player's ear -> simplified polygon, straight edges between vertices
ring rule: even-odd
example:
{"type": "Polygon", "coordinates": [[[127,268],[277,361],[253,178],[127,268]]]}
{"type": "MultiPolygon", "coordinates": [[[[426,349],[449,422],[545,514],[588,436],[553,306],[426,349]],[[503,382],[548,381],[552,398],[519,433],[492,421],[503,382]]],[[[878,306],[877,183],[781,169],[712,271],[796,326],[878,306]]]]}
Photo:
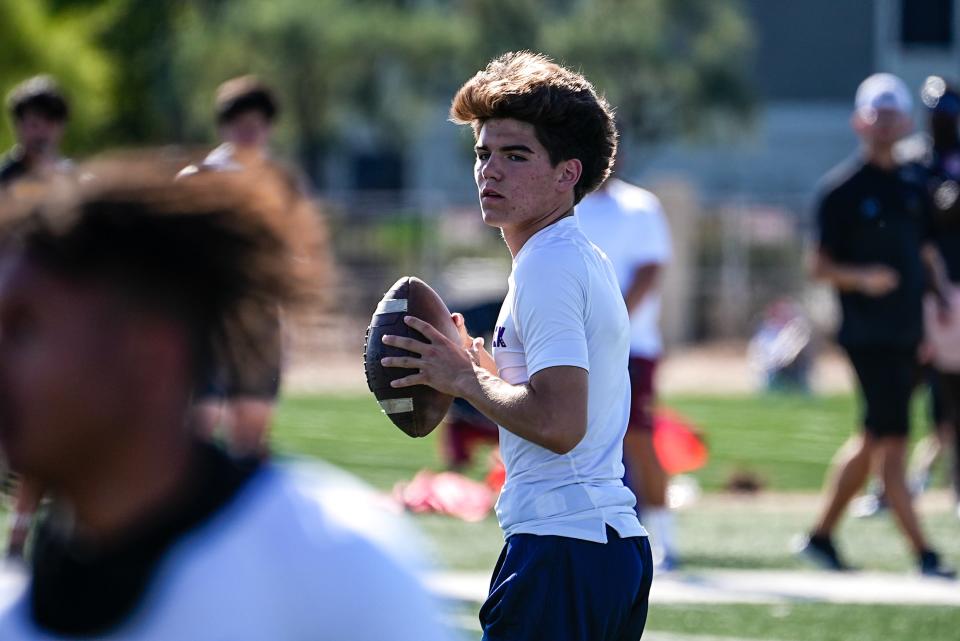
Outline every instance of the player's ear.
{"type": "Polygon", "coordinates": [[[579,159],[571,158],[560,162],[557,167],[557,182],[558,188],[562,191],[573,191],[582,174],[582,164],[579,159]]]}

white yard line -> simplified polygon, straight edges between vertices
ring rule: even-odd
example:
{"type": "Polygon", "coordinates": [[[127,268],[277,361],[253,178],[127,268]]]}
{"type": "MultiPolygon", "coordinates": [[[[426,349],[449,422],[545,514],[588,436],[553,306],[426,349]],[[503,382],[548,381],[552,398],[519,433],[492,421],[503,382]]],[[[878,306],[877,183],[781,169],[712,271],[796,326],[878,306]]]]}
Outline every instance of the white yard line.
{"type": "Polygon", "coordinates": [[[733,637],[723,637],[711,635],[683,634],[680,633],[645,630],[643,634],[643,641],[763,641],[762,639],[733,637]]]}
{"type": "MultiPolygon", "coordinates": [[[[960,583],[908,574],[868,572],[853,572],[841,573],[810,571],[724,570],[705,570],[662,574],[655,576],[651,597],[652,603],[756,603],[811,602],[909,605],[947,605],[960,606],[960,583]]],[[[482,602],[487,594],[489,575],[483,572],[438,572],[425,577],[428,587],[442,597],[459,601],[482,602]]]]}

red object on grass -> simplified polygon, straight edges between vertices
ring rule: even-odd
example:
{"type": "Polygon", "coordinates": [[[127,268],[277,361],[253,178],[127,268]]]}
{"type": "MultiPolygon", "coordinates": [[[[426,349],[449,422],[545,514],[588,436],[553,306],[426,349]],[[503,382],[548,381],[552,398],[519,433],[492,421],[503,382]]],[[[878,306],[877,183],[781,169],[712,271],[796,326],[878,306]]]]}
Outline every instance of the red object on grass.
{"type": "Polygon", "coordinates": [[[416,513],[431,512],[450,515],[469,522],[481,521],[490,512],[496,499],[495,493],[484,484],[473,480],[454,472],[445,472],[435,473],[428,470],[420,470],[409,483],[396,483],[393,492],[394,498],[407,509],[416,513]]]}
{"type": "Polygon", "coordinates": [[[696,428],[676,412],[667,408],[661,408],[654,411],[653,442],[657,457],[665,471],[671,475],[697,470],[705,465],[708,459],[708,451],[704,440],[696,428]]]}

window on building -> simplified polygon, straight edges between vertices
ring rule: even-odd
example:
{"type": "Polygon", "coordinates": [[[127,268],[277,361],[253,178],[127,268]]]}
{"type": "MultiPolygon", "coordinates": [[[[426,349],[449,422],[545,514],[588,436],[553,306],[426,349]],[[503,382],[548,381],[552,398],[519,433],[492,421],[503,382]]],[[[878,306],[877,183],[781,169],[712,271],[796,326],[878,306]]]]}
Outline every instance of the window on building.
{"type": "Polygon", "coordinates": [[[905,46],[921,46],[950,47],[953,42],[954,21],[953,0],[901,0],[901,43],[905,46]]]}

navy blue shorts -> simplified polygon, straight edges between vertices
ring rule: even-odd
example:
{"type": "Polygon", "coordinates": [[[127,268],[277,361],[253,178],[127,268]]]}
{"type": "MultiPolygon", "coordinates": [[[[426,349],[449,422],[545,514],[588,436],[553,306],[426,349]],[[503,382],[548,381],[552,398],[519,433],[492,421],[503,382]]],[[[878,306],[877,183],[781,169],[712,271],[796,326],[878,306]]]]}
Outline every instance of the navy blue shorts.
{"type": "Polygon", "coordinates": [[[653,569],[650,546],[647,537],[622,538],[608,525],[608,543],[604,544],[557,536],[513,535],[507,540],[493,573],[489,596],[479,612],[484,641],[637,641],[641,636],[646,622],[653,569]]]}

